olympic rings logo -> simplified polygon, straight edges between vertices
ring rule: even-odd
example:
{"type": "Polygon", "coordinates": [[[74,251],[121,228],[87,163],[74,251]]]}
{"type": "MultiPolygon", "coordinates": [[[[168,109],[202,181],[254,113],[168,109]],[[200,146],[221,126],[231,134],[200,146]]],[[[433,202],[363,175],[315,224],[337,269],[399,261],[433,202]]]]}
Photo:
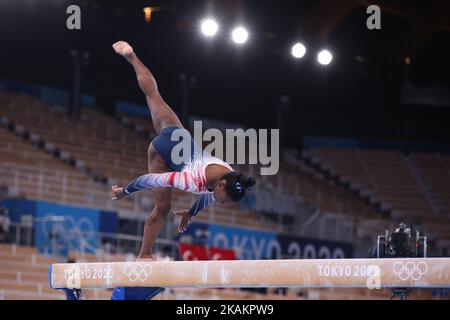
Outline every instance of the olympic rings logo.
{"type": "Polygon", "coordinates": [[[142,265],[140,264],[133,264],[129,263],[131,264],[126,264],[124,268],[124,273],[129,277],[130,281],[138,281],[136,280],[144,281],[148,279],[152,273],[152,266],[149,264],[142,265]]]}
{"type": "Polygon", "coordinates": [[[86,217],[76,218],[69,215],[64,215],[64,220],[62,221],[54,222],[50,220],[56,214],[50,213],[43,217],[43,222],[41,226],[41,231],[43,235],[49,239],[51,234],[57,234],[64,241],[56,245],[60,246],[64,246],[64,243],[73,243],[77,245],[81,251],[87,249],[94,251],[96,250],[95,241],[96,232],[92,220],[86,217]]]}
{"type": "Polygon", "coordinates": [[[428,270],[428,265],[424,262],[422,261],[418,263],[417,264],[413,262],[408,262],[405,264],[401,262],[396,262],[393,267],[393,269],[394,273],[398,275],[401,280],[405,281],[411,279],[416,281],[420,279],[428,270]]]}

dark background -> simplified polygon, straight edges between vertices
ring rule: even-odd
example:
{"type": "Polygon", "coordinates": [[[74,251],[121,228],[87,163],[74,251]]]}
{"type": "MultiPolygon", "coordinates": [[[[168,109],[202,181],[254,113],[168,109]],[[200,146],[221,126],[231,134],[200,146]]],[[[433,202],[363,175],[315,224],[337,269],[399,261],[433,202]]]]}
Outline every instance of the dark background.
{"type": "Polygon", "coordinates": [[[115,100],[123,100],[141,104],[145,103],[130,66],[113,52],[111,45],[118,40],[127,40],[155,75],[163,96],[175,111],[180,111],[180,74],[185,73],[197,79],[190,103],[190,113],[259,128],[275,128],[280,95],[291,96],[291,106],[284,119],[283,127],[286,146],[298,146],[305,135],[417,141],[450,142],[450,106],[406,105],[400,103],[400,88],[405,85],[450,87],[450,13],[448,1],[424,1],[416,0],[373,1],[382,7],[382,30],[367,30],[366,25],[368,3],[353,0],[257,1],[222,0],[214,1],[130,1],[0,0],[0,78],[17,80],[70,89],[72,81],[71,49],[89,52],[90,60],[83,74],[83,92],[93,94],[102,110],[112,113],[115,100]],[[199,20],[210,13],[221,22],[221,34],[212,41],[202,37],[198,31],[199,20]],[[238,22],[245,24],[250,32],[249,43],[239,48],[230,43],[229,29],[238,22]],[[66,7],[71,4],[80,5],[82,13],[82,31],[71,31],[66,28],[66,7]],[[315,55],[319,48],[327,48],[335,55],[332,64],[326,67],[316,64],[315,55]],[[290,56],[290,46],[299,39],[309,49],[304,59],[297,61],[290,56]],[[160,6],[162,10],[153,14],[151,23],[146,23],[141,9],[147,5],[160,6]],[[411,57],[411,65],[404,64],[405,56],[411,57]]]}

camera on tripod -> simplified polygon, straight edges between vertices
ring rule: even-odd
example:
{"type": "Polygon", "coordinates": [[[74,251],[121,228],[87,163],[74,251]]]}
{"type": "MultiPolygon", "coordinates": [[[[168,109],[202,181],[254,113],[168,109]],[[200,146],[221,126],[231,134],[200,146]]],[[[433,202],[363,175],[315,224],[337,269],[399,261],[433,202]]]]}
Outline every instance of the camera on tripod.
{"type": "Polygon", "coordinates": [[[385,235],[380,235],[377,237],[376,258],[402,258],[423,257],[427,256],[427,236],[420,236],[419,231],[416,231],[415,237],[413,240],[411,228],[407,227],[402,221],[390,236],[388,230],[385,231],[385,235]]]}
{"type": "MultiPolygon", "coordinates": [[[[389,235],[389,231],[387,229],[384,235],[379,235],[377,238],[377,247],[372,251],[371,258],[416,258],[421,257],[425,258],[427,255],[427,236],[420,236],[419,230],[415,232],[415,238],[413,238],[411,228],[407,227],[402,221],[393,233],[389,235]]],[[[412,290],[405,288],[393,288],[391,299],[395,297],[400,297],[401,300],[406,300],[412,290]]]]}

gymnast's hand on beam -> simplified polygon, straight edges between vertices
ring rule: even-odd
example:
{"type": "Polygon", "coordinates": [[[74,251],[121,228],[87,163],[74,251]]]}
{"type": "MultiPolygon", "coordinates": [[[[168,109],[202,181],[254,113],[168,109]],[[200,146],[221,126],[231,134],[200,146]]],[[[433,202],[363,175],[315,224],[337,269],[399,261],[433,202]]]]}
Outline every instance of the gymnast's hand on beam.
{"type": "Polygon", "coordinates": [[[113,185],[111,190],[112,190],[114,197],[113,195],[112,200],[120,200],[124,198],[125,196],[125,195],[123,191],[124,188],[120,187],[116,186],[118,185],[113,185]]]}
{"type": "Polygon", "coordinates": [[[183,211],[178,211],[174,212],[175,215],[179,215],[181,218],[181,220],[178,229],[179,232],[182,233],[185,231],[186,231],[188,225],[192,217],[188,210],[181,210],[183,211]]]}

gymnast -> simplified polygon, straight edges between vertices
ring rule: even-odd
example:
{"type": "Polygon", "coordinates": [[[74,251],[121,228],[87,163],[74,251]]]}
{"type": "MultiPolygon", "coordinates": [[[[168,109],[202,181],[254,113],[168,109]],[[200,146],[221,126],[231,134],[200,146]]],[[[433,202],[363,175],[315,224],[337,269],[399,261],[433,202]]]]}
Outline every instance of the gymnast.
{"type": "Polygon", "coordinates": [[[139,177],[124,187],[112,186],[113,200],[119,200],[138,191],[151,188],[154,192],[156,204],[153,210],[145,222],[143,240],[137,261],[153,260],[152,249],[154,241],[160,232],[171,209],[172,188],[200,195],[189,210],[173,212],[181,217],[178,232],[183,233],[191,220],[199,211],[215,202],[224,205],[241,200],[245,195],[256,183],[255,179],[233,170],[229,164],[204,151],[194,141],[187,130],[183,128],[179,119],[172,109],[166,104],[160,94],[154,77],[150,71],[139,59],[133,49],[127,42],[120,41],[113,44],[114,51],[123,57],[133,66],[139,86],[145,95],[157,136],[150,144],[148,150],[148,173],[139,177]],[[180,141],[171,141],[175,133],[189,137],[192,148],[187,156],[183,153],[182,157],[188,161],[176,161],[172,155],[172,150],[180,141]]]}

